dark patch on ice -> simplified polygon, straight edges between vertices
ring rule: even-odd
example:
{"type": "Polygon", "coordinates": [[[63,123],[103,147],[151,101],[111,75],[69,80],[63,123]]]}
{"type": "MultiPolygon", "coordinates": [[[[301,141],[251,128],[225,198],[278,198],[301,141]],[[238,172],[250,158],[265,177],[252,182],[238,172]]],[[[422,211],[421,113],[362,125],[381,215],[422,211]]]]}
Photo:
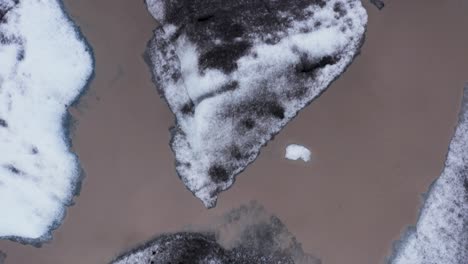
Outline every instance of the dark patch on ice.
{"type": "Polygon", "coordinates": [[[254,128],[255,126],[255,120],[251,119],[253,118],[248,117],[246,118],[241,121],[243,126],[249,130],[254,128]]]}
{"type": "Polygon", "coordinates": [[[177,173],[189,189],[209,207],[215,206],[217,193],[229,188],[234,182],[234,177],[257,158],[262,146],[274,137],[299,111],[322,93],[332,81],[339,77],[357,54],[363,42],[367,16],[359,0],[299,0],[289,1],[267,0],[258,1],[242,0],[146,0],[148,9],[160,23],[148,45],[145,59],[151,68],[155,84],[176,117],[176,128],[171,130],[172,135],[171,146],[175,154],[177,173]],[[192,167],[183,166],[189,162],[192,167]]]}
{"type": "Polygon", "coordinates": [[[188,101],[190,102],[185,103],[181,109],[181,112],[184,114],[188,114],[193,115],[194,111],[194,108],[195,106],[192,101],[188,101]]]}
{"type": "Polygon", "coordinates": [[[16,59],[19,61],[22,61],[24,58],[25,54],[25,50],[22,46],[17,53],[16,59]]]}
{"type": "Polygon", "coordinates": [[[208,172],[212,180],[217,183],[224,182],[228,180],[229,178],[229,174],[227,170],[227,169],[220,165],[216,165],[218,164],[211,166],[208,172]]]}
{"type": "MultiPolygon", "coordinates": [[[[181,233],[162,235],[150,243],[155,245],[150,255],[144,259],[138,259],[138,261],[130,261],[116,260],[115,263],[141,264],[146,263],[158,264],[177,263],[194,263],[192,264],[203,263],[209,264],[209,261],[221,261],[230,260],[226,250],[225,250],[216,242],[214,234],[210,233],[198,233],[185,232],[181,233]]],[[[225,262],[228,263],[236,263],[234,262],[225,262]]]]}
{"type": "Polygon", "coordinates": [[[243,158],[243,154],[242,154],[240,149],[239,146],[235,145],[232,145],[230,149],[230,152],[231,156],[237,160],[241,160],[243,158]]]}
{"type": "Polygon", "coordinates": [[[0,118],[0,127],[8,128],[6,127],[8,127],[8,123],[3,119],[0,118]]]}
{"type": "Polygon", "coordinates": [[[297,71],[301,73],[314,73],[328,65],[332,65],[336,64],[339,60],[339,58],[332,56],[325,56],[319,59],[314,59],[310,58],[306,55],[302,55],[300,58],[300,62],[296,67],[297,71]]]}
{"type": "Polygon", "coordinates": [[[14,8],[14,6],[18,4],[19,2],[19,0],[2,0],[0,3],[0,24],[5,23],[6,21],[6,15],[10,10],[14,8]]]}
{"type": "Polygon", "coordinates": [[[235,43],[223,44],[219,46],[216,46],[202,54],[200,58],[200,67],[203,71],[208,68],[215,68],[220,69],[227,73],[229,73],[238,68],[236,61],[241,57],[246,54],[246,52],[251,46],[248,42],[240,41],[242,42],[235,43]]]}
{"type": "Polygon", "coordinates": [[[6,165],[4,167],[8,170],[12,172],[12,173],[17,175],[24,174],[24,172],[23,172],[15,166],[11,164],[6,165]]]}
{"type": "Polygon", "coordinates": [[[346,15],[347,14],[347,10],[345,8],[343,3],[341,2],[337,2],[334,4],[333,11],[338,14],[340,18],[346,15]]]}
{"type": "Polygon", "coordinates": [[[209,20],[213,18],[214,18],[214,14],[206,14],[199,16],[197,19],[198,22],[204,22],[209,20]]]}
{"type": "Polygon", "coordinates": [[[381,0],[370,0],[370,2],[380,10],[384,8],[385,6],[384,2],[381,0]]]}
{"type": "Polygon", "coordinates": [[[222,86],[219,90],[212,92],[207,93],[201,96],[196,99],[196,104],[198,104],[202,101],[208,98],[224,93],[228,91],[232,91],[236,89],[239,86],[237,81],[232,81],[222,86]]]}
{"type": "Polygon", "coordinates": [[[465,189],[465,193],[466,191],[468,195],[468,179],[467,177],[464,181],[464,185],[463,185],[465,189]]]}
{"type": "Polygon", "coordinates": [[[34,145],[31,149],[31,153],[34,154],[34,155],[39,153],[39,151],[37,147],[35,146],[34,145]]]}
{"type": "Polygon", "coordinates": [[[110,263],[117,264],[139,264],[148,263],[159,264],[178,263],[191,264],[271,264],[275,263],[290,264],[318,264],[322,262],[317,258],[304,253],[300,244],[276,216],[266,213],[264,209],[255,203],[230,211],[221,219],[221,223],[216,224],[204,231],[189,231],[171,234],[163,234],[133,250],[120,256],[110,263]]]}
{"type": "Polygon", "coordinates": [[[253,99],[235,105],[231,108],[226,108],[225,113],[226,116],[230,116],[234,118],[246,116],[246,119],[243,119],[243,122],[246,121],[245,125],[248,129],[254,126],[255,122],[254,120],[259,120],[262,118],[266,118],[271,117],[277,119],[283,119],[284,115],[285,109],[278,100],[275,100],[274,95],[270,95],[271,98],[258,98],[254,97],[253,99]]]}

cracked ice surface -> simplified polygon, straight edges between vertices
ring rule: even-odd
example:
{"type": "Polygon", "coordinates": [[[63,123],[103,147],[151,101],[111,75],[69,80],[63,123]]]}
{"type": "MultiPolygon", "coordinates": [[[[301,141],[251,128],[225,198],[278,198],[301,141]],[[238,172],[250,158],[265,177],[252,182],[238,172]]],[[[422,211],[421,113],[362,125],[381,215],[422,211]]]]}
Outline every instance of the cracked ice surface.
{"type": "Polygon", "coordinates": [[[451,142],[444,169],[441,175],[432,185],[428,193],[415,228],[408,230],[404,237],[397,245],[389,263],[394,264],[463,264],[468,262],[468,86],[464,92],[464,97],[457,127],[451,142]]]}
{"type": "Polygon", "coordinates": [[[184,184],[208,207],[215,206],[218,193],[230,187],[239,173],[258,156],[260,149],[303,108],[324,91],[347,67],[359,51],[364,37],[367,15],[359,0],[299,0],[291,1],[269,0],[258,1],[242,0],[147,0],[148,10],[162,25],[155,30],[153,39],[148,44],[147,57],[152,70],[154,81],[176,118],[176,125],[172,130],[171,145],[176,157],[176,169],[184,184]]]}
{"type": "Polygon", "coordinates": [[[55,0],[0,0],[0,215],[0,238],[7,238],[25,243],[38,244],[51,238],[50,232],[59,225],[64,215],[65,207],[70,204],[79,183],[80,171],[76,156],[70,152],[66,125],[67,119],[67,107],[77,99],[87,83],[92,71],[92,59],[91,54],[77,30],[62,9],[61,3],[55,0]]]}

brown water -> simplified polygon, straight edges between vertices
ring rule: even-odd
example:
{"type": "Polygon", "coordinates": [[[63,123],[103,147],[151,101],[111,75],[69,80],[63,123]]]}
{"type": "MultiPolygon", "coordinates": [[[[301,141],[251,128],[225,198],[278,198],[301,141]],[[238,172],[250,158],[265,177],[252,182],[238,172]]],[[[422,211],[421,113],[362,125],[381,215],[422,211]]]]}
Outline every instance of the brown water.
{"type": "Polygon", "coordinates": [[[168,146],[170,137],[168,129],[173,123],[173,117],[151,83],[149,71],[141,56],[156,24],[147,12],[142,0],[66,0],[65,4],[94,48],[96,59],[96,75],[89,92],[72,112],[78,123],[73,136],[73,144],[87,174],[82,191],[61,227],[54,234],[54,240],[40,249],[4,241],[0,241],[0,249],[8,254],[6,263],[83,264],[106,263],[119,253],[161,232],[177,231],[188,225],[202,225],[214,217],[251,200],[257,200],[280,218],[303,245],[304,250],[322,258],[324,264],[369,264],[382,263],[393,242],[407,225],[415,222],[421,199],[420,195],[440,173],[456,119],[462,89],[468,78],[468,39],[466,35],[468,2],[460,0],[438,0],[390,1],[381,12],[366,3],[370,18],[366,42],[361,54],[343,76],[331,85],[327,92],[307,108],[264,149],[257,161],[238,177],[234,187],[220,196],[217,208],[208,210],[186,189],[175,174],[173,155],[168,146]],[[308,164],[284,160],[284,147],[290,143],[298,143],[311,147],[314,160],[308,164]]]}

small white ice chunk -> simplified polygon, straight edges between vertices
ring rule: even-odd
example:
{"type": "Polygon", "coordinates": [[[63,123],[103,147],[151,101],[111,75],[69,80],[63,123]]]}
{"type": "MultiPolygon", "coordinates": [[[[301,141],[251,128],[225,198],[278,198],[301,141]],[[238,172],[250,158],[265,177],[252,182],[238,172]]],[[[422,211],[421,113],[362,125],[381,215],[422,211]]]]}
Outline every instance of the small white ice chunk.
{"type": "Polygon", "coordinates": [[[286,147],[285,159],[286,158],[290,160],[297,160],[301,159],[305,162],[306,162],[310,161],[311,157],[311,153],[309,149],[301,145],[293,144],[291,144],[286,147]]]}

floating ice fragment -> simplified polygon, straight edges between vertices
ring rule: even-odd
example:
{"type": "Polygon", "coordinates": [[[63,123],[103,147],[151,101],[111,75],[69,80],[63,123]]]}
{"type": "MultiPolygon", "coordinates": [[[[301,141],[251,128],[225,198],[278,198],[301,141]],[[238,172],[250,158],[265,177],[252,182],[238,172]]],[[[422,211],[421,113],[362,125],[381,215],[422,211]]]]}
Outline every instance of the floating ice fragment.
{"type": "Polygon", "coordinates": [[[305,162],[311,161],[310,160],[311,153],[310,150],[303,146],[295,144],[292,144],[287,146],[286,151],[285,158],[292,160],[296,160],[301,159],[305,162]]]}
{"type": "Polygon", "coordinates": [[[304,107],[323,92],[333,80],[339,77],[357,54],[363,42],[367,15],[359,0],[297,0],[289,1],[267,0],[261,1],[229,0],[147,0],[148,9],[160,23],[148,45],[147,58],[152,70],[154,82],[176,117],[176,125],[172,130],[171,146],[175,154],[177,171],[184,184],[208,207],[215,206],[218,193],[230,187],[234,182],[234,177],[257,157],[261,148],[304,107]]]}
{"type": "Polygon", "coordinates": [[[390,264],[468,264],[468,84],[465,90],[457,128],[450,144],[444,170],[441,175],[432,185],[426,196],[416,227],[409,229],[403,237],[395,246],[393,254],[389,261],[390,264]]]}
{"type": "Polygon", "coordinates": [[[76,155],[70,152],[70,144],[67,132],[68,113],[66,108],[77,99],[85,87],[92,72],[92,56],[81,35],[64,12],[61,3],[55,0],[0,0],[0,213],[0,237],[38,245],[43,241],[51,239],[51,231],[59,225],[64,215],[65,207],[70,204],[79,184],[80,170],[76,155]]]}

